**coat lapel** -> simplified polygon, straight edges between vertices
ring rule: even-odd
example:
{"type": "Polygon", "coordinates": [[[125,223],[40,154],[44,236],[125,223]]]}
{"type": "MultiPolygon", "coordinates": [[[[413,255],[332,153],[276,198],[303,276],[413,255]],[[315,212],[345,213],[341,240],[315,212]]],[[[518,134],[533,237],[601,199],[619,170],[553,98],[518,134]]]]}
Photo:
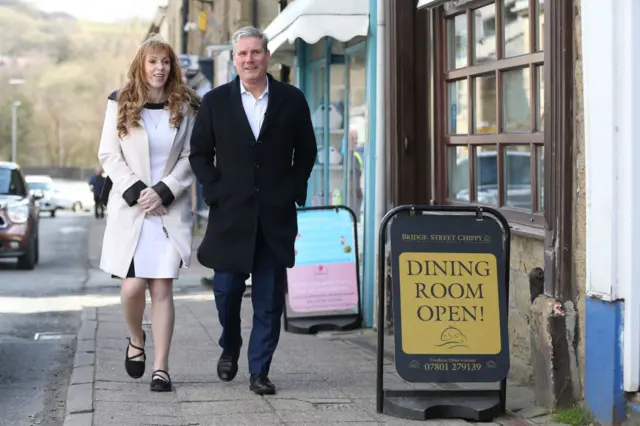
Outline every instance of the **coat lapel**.
{"type": "Polygon", "coordinates": [[[278,112],[282,103],[283,97],[281,94],[281,83],[273,78],[269,73],[267,77],[268,78],[269,86],[268,101],[266,113],[259,133],[258,140],[262,138],[271,123],[273,123],[274,119],[278,112]]]}
{"type": "Polygon", "coordinates": [[[183,118],[180,124],[177,128],[172,128],[172,147],[162,174],[163,178],[167,176],[172,170],[182,150],[184,143],[184,136],[187,129],[187,109],[183,107],[183,118]]]}
{"type": "Polygon", "coordinates": [[[241,96],[242,96],[240,88],[240,80],[237,76],[234,83],[229,86],[231,91],[230,96],[231,117],[237,117],[237,123],[236,123],[241,130],[242,134],[241,133],[242,140],[252,143],[256,142],[254,135],[244,109],[241,96]]]}

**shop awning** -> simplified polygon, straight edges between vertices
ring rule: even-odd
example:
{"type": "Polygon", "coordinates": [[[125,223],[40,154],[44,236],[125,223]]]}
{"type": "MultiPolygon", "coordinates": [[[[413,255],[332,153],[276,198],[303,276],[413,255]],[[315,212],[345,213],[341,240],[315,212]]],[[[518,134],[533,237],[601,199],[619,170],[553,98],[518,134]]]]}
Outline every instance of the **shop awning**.
{"type": "Polygon", "coordinates": [[[429,7],[434,7],[446,2],[446,0],[419,0],[417,7],[419,9],[429,7]]]}
{"type": "MultiPolygon", "coordinates": [[[[265,34],[269,37],[270,41],[268,47],[272,55],[278,51],[276,59],[283,59],[287,56],[293,57],[295,39],[300,38],[310,44],[314,44],[324,37],[331,37],[342,42],[346,42],[357,36],[367,36],[369,27],[369,0],[297,0],[286,7],[271,23],[265,30],[265,34]]],[[[282,63],[290,62],[286,60],[282,63]]]]}

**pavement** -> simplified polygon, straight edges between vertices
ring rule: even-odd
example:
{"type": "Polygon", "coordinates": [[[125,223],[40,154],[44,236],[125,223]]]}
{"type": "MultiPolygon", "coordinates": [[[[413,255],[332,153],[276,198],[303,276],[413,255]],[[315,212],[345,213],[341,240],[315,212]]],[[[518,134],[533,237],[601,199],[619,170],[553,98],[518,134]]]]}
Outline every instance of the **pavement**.
{"type": "MultiPolygon", "coordinates": [[[[127,333],[117,296],[112,289],[116,281],[95,269],[103,223],[95,221],[89,229],[89,254],[94,270],[90,270],[87,291],[99,292],[101,288],[111,288],[110,297],[101,298],[101,304],[85,307],[82,313],[82,324],[78,332],[73,372],[67,394],[65,426],[214,425],[396,425],[425,424],[376,413],[375,405],[376,354],[374,333],[370,330],[341,333],[321,333],[314,336],[283,333],[272,366],[270,377],[278,389],[277,395],[260,397],[250,392],[245,344],[240,361],[240,372],[232,383],[221,382],[216,375],[216,363],[221,351],[217,344],[220,332],[212,293],[199,286],[199,278],[212,272],[196,263],[175,282],[176,323],[170,359],[170,370],[175,390],[164,394],[150,392],[149,385],[153,356],[153,341],[147,309],[143,326],[147,334],[147,372],[141,380],[133,380],[126,375],[123,364],[127,333]]],[[[509,383],[507,393],[507,413],[490,423],[515,426],[552,424],[552,419],[547,410],[536,406],[533,391],[516,383],[509,383]]],[[[384,371],[386,388],[413,389],[422,387],[407,383],[399,378],[390,359],[385,359],[384,371]]],[[[243,338],[248,341],[252,315],[250,302],[243,305],[243,338]]],[[[432,420],[427,423],[456,426],[469,424],[461,420],[432,420]]],[[[428,388],[478,388],[467,384],[449,384],[440,386],[429,384],[428,388]]]]}

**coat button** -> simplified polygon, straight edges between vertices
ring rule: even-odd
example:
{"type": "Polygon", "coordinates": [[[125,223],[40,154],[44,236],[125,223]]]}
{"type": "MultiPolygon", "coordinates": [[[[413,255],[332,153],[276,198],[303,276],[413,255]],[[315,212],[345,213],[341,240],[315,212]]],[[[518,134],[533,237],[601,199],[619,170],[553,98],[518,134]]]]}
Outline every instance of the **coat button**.
{"type": "Polygon", "coordinates": [[[258,169],[260,168],[259,164],[254,164],[254,166],[257,170],[258,169]]]}
{"type": "Polygon", "coordinates": [[[259,192],[259,188],[258,187],[254,187],[254,191],[257,192],[259,192]]]}

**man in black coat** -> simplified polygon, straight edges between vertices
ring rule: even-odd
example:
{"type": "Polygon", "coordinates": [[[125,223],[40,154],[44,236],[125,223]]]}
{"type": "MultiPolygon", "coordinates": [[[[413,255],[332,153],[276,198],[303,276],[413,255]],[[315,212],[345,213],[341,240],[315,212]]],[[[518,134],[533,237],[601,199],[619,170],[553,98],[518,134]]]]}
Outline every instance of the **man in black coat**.
{"type": "Polygon", "coordinates": [[[297,233],[296,204],[302,206],[306,203],[307,183],[318,152],[309,108],[303,93],[293,86],[279,82],[267,73],[270,55],[267,49],[267,38],[259,29],[245,26],[232,36],[234,64],[239,75],[235,80],[212,90],[205,95],[192,133],[190,161],[196,177],[203,187],[204,198],[210,208],[206,234],[196,256],[201,264],[214,270],[213,288],[219,319],[223,330],[219,343],[223,350],[217,366],[218,377],[229,382],[236,376],[241,345],[240,308],[247,278],[252,277],[253,326],[248,348],[251,390],[260,395],[275,393],[275,387],[268,378],[271,361],[278,343],[284,306],[286,268],[294,267],[294,244],[297,233]]]}

